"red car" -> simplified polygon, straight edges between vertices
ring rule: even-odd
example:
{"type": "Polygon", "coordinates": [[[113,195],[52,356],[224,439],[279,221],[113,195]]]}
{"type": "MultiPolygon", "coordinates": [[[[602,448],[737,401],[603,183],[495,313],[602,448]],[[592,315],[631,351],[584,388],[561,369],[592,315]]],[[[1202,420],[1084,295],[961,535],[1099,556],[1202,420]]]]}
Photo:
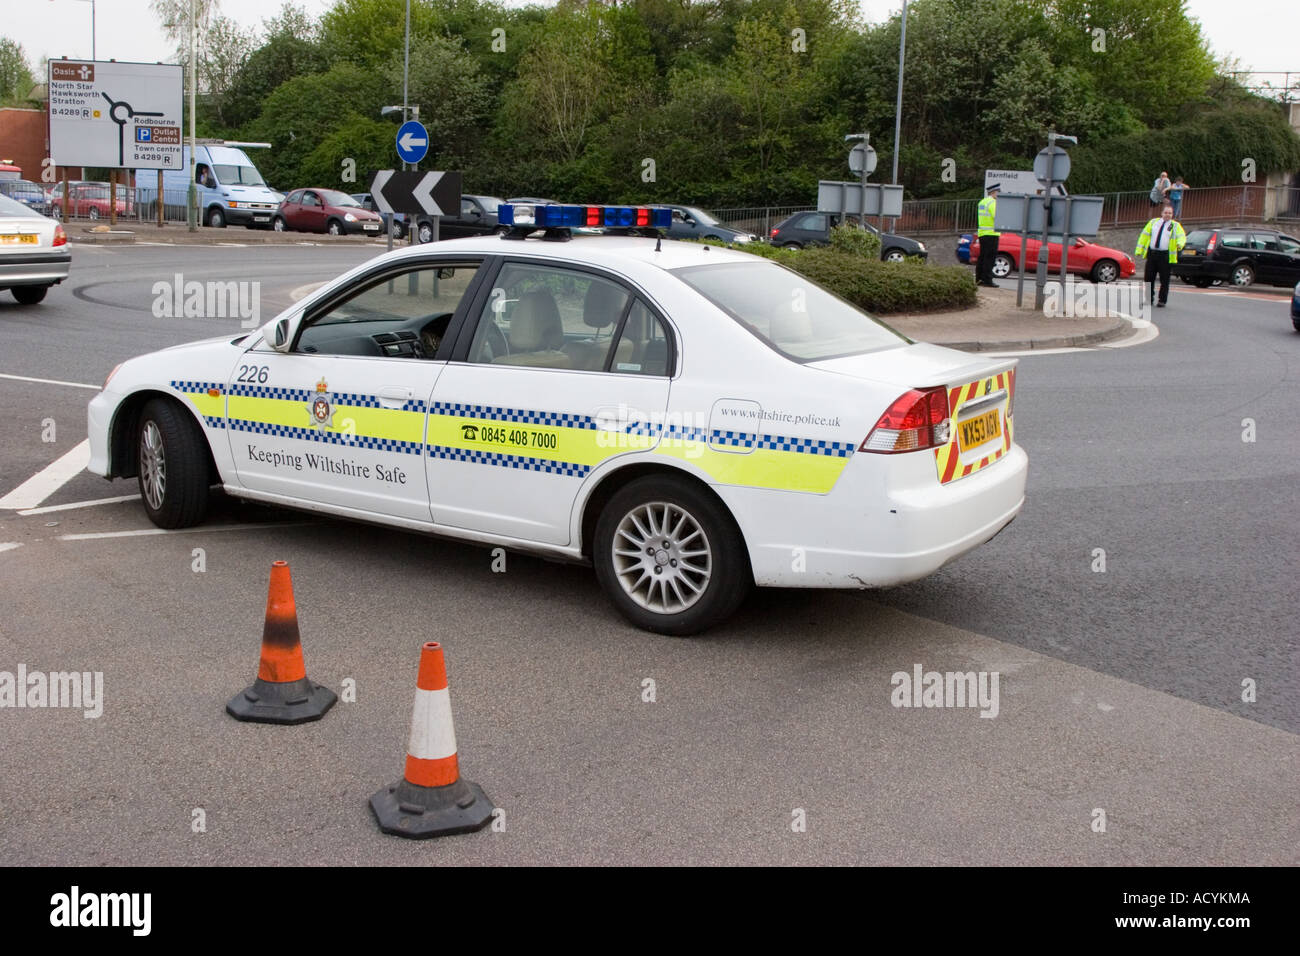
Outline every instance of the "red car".
{"type": "MultiPolygon", "coordinates": [[[[1136,272],[1136,263],[1132,257],[1119,250],[1091,243],[1082,238],[1076,238],[1071,244],[1066,265],[1068,273],[1089,278],[1093,281],[1106,283],[1133,276],[1136,272]]],[[[993,264],[993,275],[999,278],[1006,277],[1018,270],[1022,237],[1018,234],[1003,232],[1000,236],[998,251],[993,264]]],[[[1041,240],[1030,237],[1026,247],[1026,274],[1032,274],[1036,268],[1041,240]]],[[[1049,272],[1059,275],[1061,263],[1061,243],[1048,242],[1048,260],[1049,272]]],[[[979,241],[977,237],[970,245],[970,260],[977,261],[979,254],[979,241]]]]}
{"type": "Polygon", "coordinates": [[[313,232],[326,232],[332,235],[356,234],[381,235],[384,219],[378,214],[364,208],[351,196],[338,190],[319,188],[295,189],[285,197],[272,221],[272,227],[277,231],[291,230],[313,232]]]}
{"type": "MultiPolygon", "coordinates": [[[[86,217],[94,220],[110,217],[110,184],[106,182],[72,181],[68,184],[71,197],[71,218],[86,217]]],[[[116,210],[119,217],[134,212],[133,205],[128,202],[128,188],[119,184],[116,191],[116,210]]],[[[62,218],[63,191],[64,183],[58,181],[51,190],[52,216],[56,218],[62,218]]]]}

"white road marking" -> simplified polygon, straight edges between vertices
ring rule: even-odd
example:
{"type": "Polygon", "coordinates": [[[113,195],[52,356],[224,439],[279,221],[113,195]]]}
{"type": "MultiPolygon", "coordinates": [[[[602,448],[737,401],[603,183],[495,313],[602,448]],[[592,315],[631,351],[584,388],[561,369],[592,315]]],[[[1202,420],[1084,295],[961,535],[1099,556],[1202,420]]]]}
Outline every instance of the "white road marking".
{"type": "Polygon", "coordinates": [[[81,388],[93,390],[98,392],[102,390],[101,386],[82,383],[78,383],[58,380],[53,380],[0,373],[0,378],[12,380],[81,388]]]}
{"type": "Polygon", "coordinates": [[[0,553],[21,547],[22,543],[20,542],[0,542],[0,553]]]}
{"type": "Polygon", "coordinates": [[[106,539],[141,536],[237,531],[302,526],[310,522],[289,522],[287,523],[254,523],[199,527],[183,529],[172,529],[152,528],[112,532],[71,534],[58,536],[57,541],[76,541],[106,539]]]}
{"type": "Polygon", "coordinates": [[[0,499],[0,509],[19,510],[36,508],[48,497],[85,469],[90,460],[89,439],[86,439],[15,489],[0,499]]]}
{"type": "Polygon", "coordinates": [[[18,516],[29,516],[69,510],[73,510],[95,506],[138,500],[141,496],[137,494],[69,503],[51,506],[46,506],[17,511],[18,516]]]}

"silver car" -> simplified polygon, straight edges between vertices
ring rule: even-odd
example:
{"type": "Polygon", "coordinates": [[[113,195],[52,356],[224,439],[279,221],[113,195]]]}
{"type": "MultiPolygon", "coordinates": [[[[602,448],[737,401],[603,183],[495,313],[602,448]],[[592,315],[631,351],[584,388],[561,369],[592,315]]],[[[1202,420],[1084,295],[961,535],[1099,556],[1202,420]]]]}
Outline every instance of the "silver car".
{"type": "Polygon", "coordinates": [[[71,259],[66,234],[61,224],[32,210],[23,204],[5,195],[0,195],[0,292],[7,288],[21,305],[33,305],[41,302],[50,287],[66,279],[69,274],[71,259]]]}

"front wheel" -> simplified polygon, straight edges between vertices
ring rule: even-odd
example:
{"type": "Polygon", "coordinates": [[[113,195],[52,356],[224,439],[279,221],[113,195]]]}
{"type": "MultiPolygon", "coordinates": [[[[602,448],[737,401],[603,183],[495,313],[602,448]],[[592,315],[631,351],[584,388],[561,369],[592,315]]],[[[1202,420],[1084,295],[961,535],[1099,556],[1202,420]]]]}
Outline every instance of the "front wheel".
{"type": "Polygon", "coordinates": [[[598,580],[617,609],[637,627],[660,633],[682,636],[694,635],[730,616],[742,602],[753,580],[743,542],[730,516],[720,504],[703,491],[682,480],[670,477],[650,476],[633,481],[614,495],[604,508],[596,526],[592,555],[598,580]]]}
{"type": "Polygon", "coordinates": [[[212,228],[225,228],[226,222],[224,214],[219,207],[213,207],[208,211],[207,222],[208,226],[212,228]]]}
{"type": "Polygon", "coordinates": [[[793,250],[798,250],[802,248],[801,244],[797,242],[788,242],[784,244],[783,243],[782,248],[793,250]]]}
{"type": "Polygon", "coordinates": [[[420,222],[417,228],[417,241],[422,244],[433,242],[433,233],[432,224],[425,222],[420,222]]]}
{"type": "Polygon", "coordinates": [[[137,443],[139,488],[147,515],[156,526],[169,529],[192,526],[202,521],[209,499],[209,478],[207,448],[196,424],[174,403],[165,399],[152,399],[144,408],[139,427],[137,443]]]}
{"type": "Polygon", "coordinates": [[[1009,255],[1000,252],[995,255],[992,267],[992,273],[995,278],[1003,278],[1011,274],[1015,267],[1014,263],[1009,255]]]}
{"type": "Polygon", "coordinates": [[[1092,278],[1094,282],[1101,283],[1109,283],[1114,282],[1119,278],[1120,270],[1118,264],[1112,260],[1108,259],[1104,259],[1096,263],[1092,270],[1092,278]]]}
{"type": "Polygon", "coordinates": [[[891,248],[882,257],[883,261],[899,263],[905,261],[906,255],[901,249],[891,248]]]}
{"type": "Polygon", "coordinates": [[[287,224],[283,217],[279,216],[275,216],[272,221],[272,229],[276,232],[283,232],[287,230],[287,224]]]}
{"type": "Polygon", "coordinates": [[[1249,286],[1254,282],[1255,276],[1254,268],[1247,264],[1243,263],[1234,267],[1231,274],[1231,281],[1233,285],[1241,287],[1249,286]]]}
{"type": "Polygon", "coordinates": [[[11,289],[12,294],[18,303],[24,305],[36,305],[44,299],[50,287],[51,286],[18,286],[11,289]]]}
{"type": "Polygon", "coordinates": [[[1193,280],[1193,284],[1198,288],[1208,288],[1214,284],[1214,280],[1212,278],[1204,277],[1199,277],[1193,280]]]}
{"type": "Polygon", "coordinates": [[[343,235],[344,231],[341,223],[337,220],[329,220],[327,227],[327,233],[332,236],[339,236],[343,235]]]}

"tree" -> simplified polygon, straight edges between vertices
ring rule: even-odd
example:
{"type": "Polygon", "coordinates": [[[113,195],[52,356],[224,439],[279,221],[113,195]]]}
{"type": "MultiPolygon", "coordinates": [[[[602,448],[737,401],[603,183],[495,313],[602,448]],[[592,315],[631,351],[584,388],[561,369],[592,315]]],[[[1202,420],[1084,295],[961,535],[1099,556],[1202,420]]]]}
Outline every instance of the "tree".
{"type": "Polygon", "coordinates": [[[28,95],[37,82],[28,64],[27,56],[21,44],[8,38],[0,37],[0,105],[25,105],[28,101],[28,95]]]}
{"type": "MultiPolygon", "coordinates": [[[[463,50],[458,41],[439,36],[412,39],[409,78],[409,102],[420,107],[420,121],[429,132],[431,157],[443,160],[462,160],[470,154],[476,131],[485,127],[491,103],[487,88],[488,83],[475,58],[463,50]]],[[[395,52],[384,71],[387,89],[401,89],[403,73],[403,53],[395,52]]],[[[446,168],[452,162],[445,162],[437,168],[446,168]]]]}

